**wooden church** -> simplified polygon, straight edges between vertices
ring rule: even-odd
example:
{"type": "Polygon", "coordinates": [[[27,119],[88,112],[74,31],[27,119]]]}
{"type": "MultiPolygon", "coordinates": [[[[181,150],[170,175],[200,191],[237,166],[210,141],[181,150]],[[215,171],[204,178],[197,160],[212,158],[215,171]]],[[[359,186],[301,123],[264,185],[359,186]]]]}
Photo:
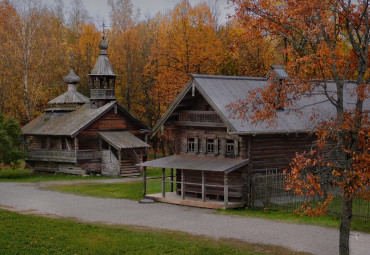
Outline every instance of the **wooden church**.
{"type": "Polygon", "coordinates": [[[28,153],[25,163],[36,171],[72,174],[100,174],[110,176],[134,176],[140,174],[139,167],[134,165],[146,161],[146,151],[149,146],[145,141],[147,136],[147,127],[134,117],[120,105],[116,102],[115,91],[116,76],[110,64],[107,53],[108,45],[104,37],[99,45],[100,51],[97,61],[89,77],[90,87],[90,99],[76,91],[76,85],[81,79],[71,70],[64,80],[68,85],[68,91],[54,99],[48,102],[48,108],[40,115],[22,128],[25,144],[25,148],[28,153]]]}

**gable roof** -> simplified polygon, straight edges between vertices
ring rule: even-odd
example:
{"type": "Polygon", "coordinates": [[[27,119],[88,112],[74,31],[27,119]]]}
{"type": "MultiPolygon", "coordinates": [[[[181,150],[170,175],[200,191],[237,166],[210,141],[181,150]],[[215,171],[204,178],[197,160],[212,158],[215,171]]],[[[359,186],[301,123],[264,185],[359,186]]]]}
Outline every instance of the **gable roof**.
{"type": "MultiPolygon", "coordinates": [[[[153,130],[155,134],[171,115],[188,92],[192,89],[197,89],[200,93],[225,123],[231,133],[239,134],[280,133],[294,133],[307,132],[313,130],[318,122],[328,119],[336,115],[336,109],[328,100],[322,91],[309,97],[303,97],[295,103],[294,108],[300,109],[301,113],[287,109],[281,111],[277,111],[276,125],[272,126],[263,121],[253,125],[250,120],[244,120],[233,118],[227,108],[229,104],[237,102],[239,100],[243,100],[249,96],[249,92],[258,88],[262,88],[268,85],[266,78],[207,75],[193,75],[192,79],[182,91],[170,106],[167,111],[154,127],[153,130]],[[311,121],[311,116],[314,111],[317,115],[315,119],[311,121]]],[[[355,84],[347,82],[345,90],[345,107],[352,110],[355,106],[355,98],[350,96],[350,91],[354,89],[355,84]]],[[[335,96],[335,85],[333,82],[328,84],[331,92],[335,96]]],[[[364,103],[364,109],[369,109],[370,100],[364,103]]]]}
{"type": "Polygon", "coordinates": [[[134,117],[122,107],[114,101],[107,104],[97,109],[91,109],[89,102],[81,106],[74,111],[66,113],[52,112],[46,112],[36,118],[22,128],[23,134],[32,135],[43,135],[64,136],[68,136],[75,137],[76,135],[87,127],[110,110],[115,106],[129,119],[139,128],[145,129],[147,127],[134,117]]]}

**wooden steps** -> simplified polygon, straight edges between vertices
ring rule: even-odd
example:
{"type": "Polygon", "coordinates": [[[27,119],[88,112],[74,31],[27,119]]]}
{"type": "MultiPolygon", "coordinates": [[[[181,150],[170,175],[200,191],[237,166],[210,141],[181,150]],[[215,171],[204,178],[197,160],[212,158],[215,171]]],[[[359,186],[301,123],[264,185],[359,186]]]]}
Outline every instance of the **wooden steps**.
{"type": "Polygon", "coordinates": [[[120,163],[120,176],[127,177],[131,177],[138,176],[141,174],[139,168],[130,160],[122,160],[120,163]]]}

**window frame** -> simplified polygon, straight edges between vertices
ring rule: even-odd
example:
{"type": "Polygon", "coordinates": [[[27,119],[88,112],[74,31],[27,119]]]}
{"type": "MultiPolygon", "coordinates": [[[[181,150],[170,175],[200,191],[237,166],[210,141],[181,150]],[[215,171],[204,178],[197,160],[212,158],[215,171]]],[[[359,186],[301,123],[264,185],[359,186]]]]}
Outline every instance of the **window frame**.
{"type": "Polygon", "coordinates": [[[193,137],[188,137],[187,140],[187,152],[194,153],[196,152],[196,148],[194,147],[196,146],[195,139],[197,138],[193,137]],[[193,141],[190,141],[190,139],[193,139],[193,141]]]}
{"type": "Polygon", "coordinates": [[[234,157],[235,155],[235,141],[231,139],[226,139],[226,148],[225,153],[227,157],[234,157]],[[233,148],[231,149],[229,151],[229,148],[233,148]]]}
{"type": "Polygon", "coordinates": [[[207,154],[215,154],[215,139],[213,138],[206,138],[206,150],[207,154]],[[209,141],[212,140],[212,142],[209,141]],[[209,149],[212,148],[212,150],[209,149]]]}

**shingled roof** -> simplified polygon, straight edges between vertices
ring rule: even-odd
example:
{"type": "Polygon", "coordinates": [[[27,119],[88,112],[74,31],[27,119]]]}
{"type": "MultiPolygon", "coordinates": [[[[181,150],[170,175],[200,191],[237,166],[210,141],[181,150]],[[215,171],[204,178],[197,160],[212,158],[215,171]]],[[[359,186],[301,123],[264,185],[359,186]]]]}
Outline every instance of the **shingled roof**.
{"type": "MultiPolygon", "coordinates": [[[[154,135],[171,115],[188,92],[193,88],[200,92],[200,93],[225,123],[231,133],[238,134],[282,133],[295,133],[312,131],[320,121],[328,119],[335,116],[336,112],[335,108],[328,100],[322,91],[308,97],[303,97],[295,103],[294,108],[300,109],[300,113],[296,111],[289,111],[292,109],[286,109],[282,111],[277,111],[276,126],[271,126],[264,122],[252,124],[250,120],[240,119],[233,118],[227,108],[229,104],[245,99],[249,96],[249,92],[258,88],[262,88],[268,85],[267,79],[262,78],[227,76],[209,75],[193,75],[192,79],[182,91],[171,105],[163,116],[153,128],[154,135]],[[313,111],[317,115],[315,119],[311,119],[313,111]]],[[[352,110],[355,106],[355,100],[350,92],[354,90],[355,84],[351,83],[347,83],[345,87],[345,107],[352,110]]],[[[328,84],[332,94],[335,95],[335,85],[333,82],[328,84]]],[[[370,99],[364,103],[364,109],[370,110],[370,99]]]]}
{"type": "Polygon", "coordinates": [[[54,99],[48,102],[49,105],[53,105],[74,104],[83,104],[88,102],[89,100],[88,98],[76,91],[76,85],[80,80],[80,76],[76,75],[72,68],[71,69],[67,76],[64,77],[64,82],[68,84],[68,91],[54,99]]]}
{"type": "Polygon", "coordinates": [[[114,107],[116,106],[125,116],[136,124],[138,128],[146,129],[146,126],[136,119],[128,112],[118,104],[114,101],[103,106],[97,109],[91,109],[90,104],[85,104],[81,106],[74,111],[66,113],[54,112],[46,112],[36,118],[22,128],[23,134],[32,135],[42,135],[65,136],[69,136],[73,137],[83,130],[114,107]]]}
{"type": "Polygon", "coordinates": [[[105,39],[103,38],[99,45],[100,51],[98,58],[94,67],[90,75],[103,76],[116,76],[113,71],[113,69],[108,58],[107,51],[108,45],[105,39]]]}
{"type": "Polygon", "coordinates": [[[143,148],[148,148],[151,146],[146,143],[135,136],[128,131],[101,131],[103,132],[98,132],[99,136],[108,143],[118,150],[122,149],[143,148]]]}
{"type": "Polygon", "coordinates": [[[70,90],[61,95],[48,102],[49,105],[60,104],[83,104],[89,102],[89,99],[85,96],[78,92],[74,90],[70,90]]]}

